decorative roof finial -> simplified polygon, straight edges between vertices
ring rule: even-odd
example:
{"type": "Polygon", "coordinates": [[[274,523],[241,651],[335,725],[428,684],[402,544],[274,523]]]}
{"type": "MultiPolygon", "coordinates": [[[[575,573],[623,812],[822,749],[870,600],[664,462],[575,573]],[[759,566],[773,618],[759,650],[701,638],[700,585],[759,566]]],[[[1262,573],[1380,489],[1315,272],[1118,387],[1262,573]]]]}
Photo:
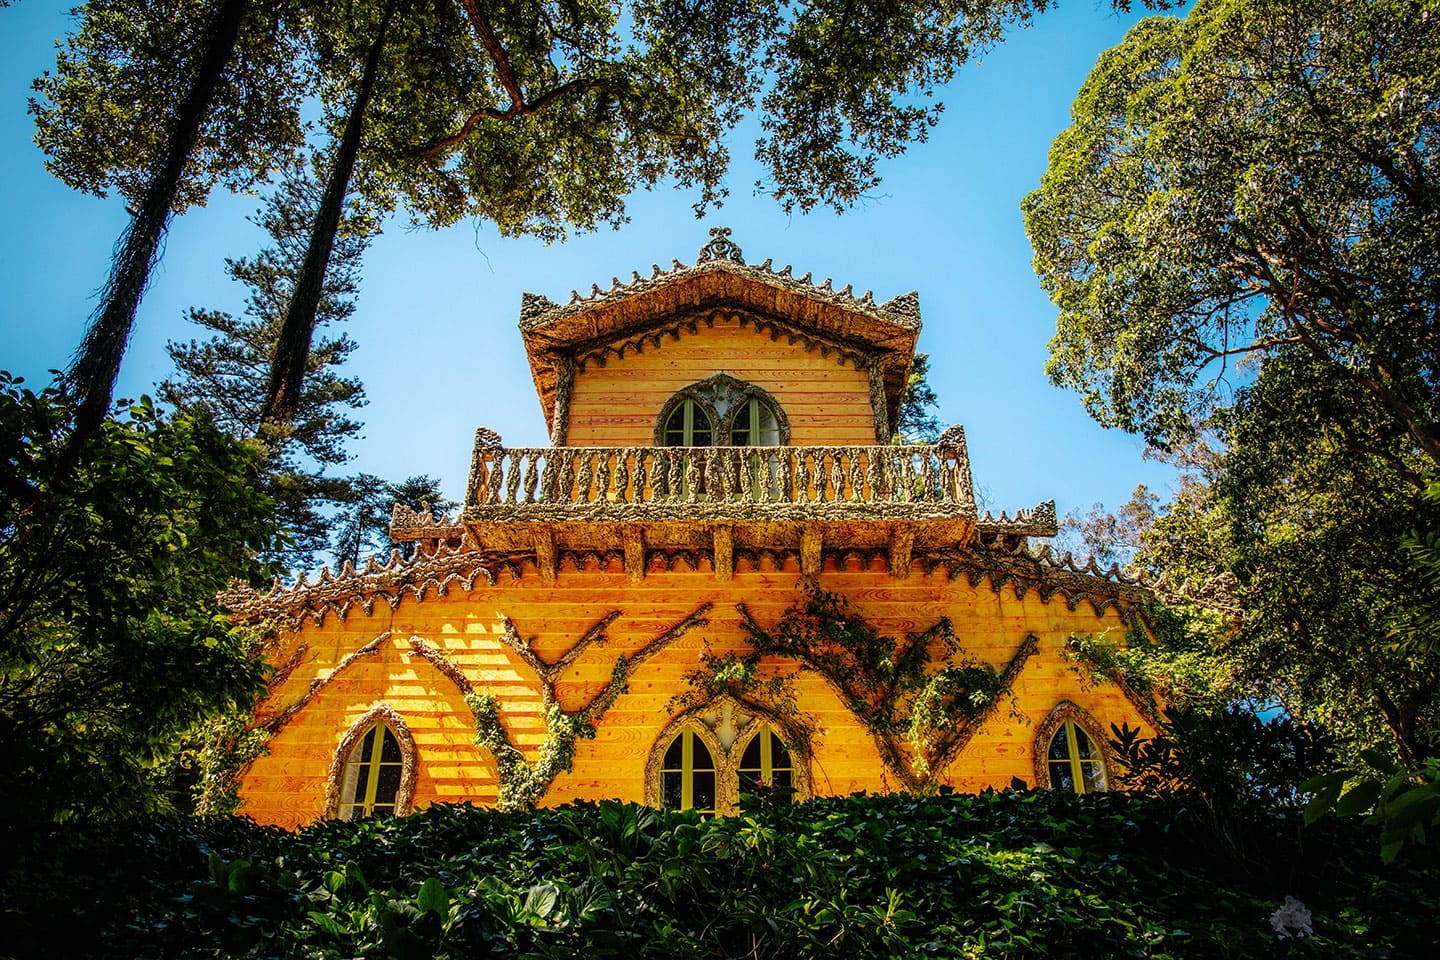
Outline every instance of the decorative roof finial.
{"type": "Polygon", "coordinates": [[[732,231],[727,227],[712,227],[709,232],[712,239],[701,248],[697,260],[697,264],[713,260],[727,260],[741,264],[745,263],[741,249],[729,237],[732,231]]]}

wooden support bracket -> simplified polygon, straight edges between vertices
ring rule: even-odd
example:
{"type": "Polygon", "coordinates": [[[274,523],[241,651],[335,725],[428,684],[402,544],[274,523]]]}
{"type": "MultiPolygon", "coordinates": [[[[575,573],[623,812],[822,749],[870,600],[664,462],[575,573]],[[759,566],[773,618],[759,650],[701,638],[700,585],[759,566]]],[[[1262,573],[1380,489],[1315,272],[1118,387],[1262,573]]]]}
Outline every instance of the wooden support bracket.
{"type": "Polygon", "coordinates": [[[733,578],[734,566],[734,532],[733,527],[726,525],[720,525],[713,528],[713,554],[714,568],[716,579],[722,581],[728,581],[733,578]]]}
{"type": "Polygon", "coordinates": [[[627,525],[622,532],[625,571],[632,582],[638,582],[644,578],[645,572],[645,550],[643,534],[643,529],[637,525],[627,525]]]}
{"type": "Polygon", "coordinates": [[[822,531],[818,524],[808,524],[802,529],[801,540],[801,571],[803,576],[817,576],[821,569],[822,531]]]}
{"type": "Polygon", "coordinates": [[[899,579],[905,579],[909,577],[911,569],[911,562],[915,537],[915,529],[905,524],[898,523],[893,525],[890,532],[889,549],[889,564],[892,577],[899,579]]]}
{"type": "Polygon", "coordinates": [[[543,584],[552,585],[556,582],[557,570],[557,552],[553,532],[547,529],[536,534],[535,541],[536,562],[543,584]]]}

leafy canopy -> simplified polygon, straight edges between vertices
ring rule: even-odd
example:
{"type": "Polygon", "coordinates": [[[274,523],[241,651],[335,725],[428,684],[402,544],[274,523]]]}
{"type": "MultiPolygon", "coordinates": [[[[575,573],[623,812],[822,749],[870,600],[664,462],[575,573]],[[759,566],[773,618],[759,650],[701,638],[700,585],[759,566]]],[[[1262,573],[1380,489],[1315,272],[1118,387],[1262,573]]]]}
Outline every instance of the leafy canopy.
{"type": "MultiPolygon", "coordinates": [[[[329,515],[338,504],[351,502],[359,495],[351,479],[326,473],[350,460],[345,445],[363,426],[349,413],[365,405],[364,387],[356,378],[344,376],[339,369],[358,345],[343,332],[325,334],[312,343],[307,360],[307,374],[294,417],[284,430],[262,430],[261,418],[268,370],[301,261],[321,190],[305,173],[291,173],[265,199],[256,223],[268,234],[269,244],[254,256],[226,260],[228,276],[250,288],[242,315],[198,307],[188,310],[189,321],[209,334],[205,339],[165,344],[177,372],[158,387],[159,399],[182,411],[205,409],[220,428],[241,439],[260,438],[268,456],[258,482],[275,503],[276,517],[286,536],[266,555],[293,571],[308,568],[328,543],[329,515]]],[[[318,326],[334,328],[352,315],[360,279],[360,261],[375,225],[353,215],[335,242],[317,311],[318,326]]]]}
{"type": "Polygon", "coordinates": [[[261,688],[262,664],[247,633],[230,625],[217,606],[214,595],[236,575],[259,579],[265,572],[252,558],[272,537],[270,502],[251,485],[261,457],[257,448],[221,433],[206,416],[164,416],[144,399],[123,418],[106,420],[87,461],[55,486],[51,481],[68,436],[66,407],[51,390],[35,395],[5,374],[0,377],[0,596],[0,760],[9,788],[0,803],[5,825],[109,816],[166,807],[164,787],[154,776],[156,766],[175,752],[186,733],[207,717],[249,702],[261,688]]]}
{"type": "MultiPolygon", "coordinates": [[[[729,156],[725,138],[746,115],[757,114],[761,130],[755,151],[769,173],[760,187],[787,209],[848,208],[879,183],[881,162],[924,138],[943,110],[934,95],[969,58],[1049,6],[1047,0],[928,4],[907,0],[756,0],[535,3],[399,2],[386,42],[356,179],[360,192],[384,211],[402,206],[417,220],[440,226],[473,215],[491,221],[505,234],[559,239],[568,231],[624,221],[624,197],[635,188],[668,182],[698,190],[697,209],[723,199],[729,156]]],[[[116,189],[132,201],[143,193],[165,145],[170,113],[183,96],[212,4],[199,0],[91,0],[79,9],[80,27],[61,49],[54,72],[38,79],[32,109],[52,173],[90,193],[116,189]]],[[[324,126],[338,136],[384,2],[336,6],[297,0],[252,0],[174,209],[200,202],[215,184],[244,189],[294,160],[307,137],[300,107],[312,94],[321,100],[324,126]]]]}
{"type": "Polygon", "coordinates": [[[1186,19],[1148,18],[1100,58],[1072,108],[1072,125],[1056,139],[1042,183],[1023,203],[1037,271],[1061,313],[1048,367],[1053,382],[1076,389],[1098,422],[1142,433],[1161,448],[1185,441],[1254,374],[1235,370],[1242,359],[1264,363],[1288,347],[1312,356],[1316,375],[1358,385],[1357,401],[1390,417],[1432,462],[1440,462],[1440,405],[1434,390],[1440,346],[1440,134],[1440,12],[1430,0],[1202,0],[1186,19]]]}

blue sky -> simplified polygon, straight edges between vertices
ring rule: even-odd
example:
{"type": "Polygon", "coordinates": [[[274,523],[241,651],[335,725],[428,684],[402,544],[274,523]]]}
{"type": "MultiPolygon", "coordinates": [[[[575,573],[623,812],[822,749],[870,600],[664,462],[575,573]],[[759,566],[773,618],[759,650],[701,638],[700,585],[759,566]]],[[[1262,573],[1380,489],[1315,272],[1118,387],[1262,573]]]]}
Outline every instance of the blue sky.
{"type": "MultiPolygon", "coordinates": [[[[521,292],[531,290],[556,299],[675,258],[690,264],[712,225],[729,225],[750,263],[769,258],[885,298],[918,289],[924,323],[919,348],[929,352],[942,422],[965,425],[977,484],[993,508],[1013,510],[1053,497],[1062,513],[1100,501],[1116,507],[1140,481],[1163,493],[1171,486],[1170,468],[1144,460],[1139,440],[1093,424],[1074,395],[1051,386],[1042,372],[1056,313],[1033,274],[1019,203],[1039,182],[1053,137],[1067,124],[1069,105],[1099,53],[1118,42],[1133,21],[1092,0],[1050,11],[962,73],[942,94],[946,112],[930,140],[882,166],[885,182],[872,198],[842,217],[826,211],[788,217],[769,198],[751,195],[757,171],[743,130],[732,145],[731,199],[700,222],[693,217],[693,195],[668,189],[638,194],[629,201],[630,224],[553,245],[501,238],[487,223],[467,223],[439,232],[392,223],[367,254],[359,309],[347,328],[360,345],[348,369],[364,381],[370,400],[352,468],[397,480],[417,472],[439,476],[448,495],[460,500],[475,426],[491,426],[513,445],[543,445],[546,433],[516,328],[521,292]]],[[[78,343],[124,218],[122,204],[74,193],[45,173],[25,106],[31,80],[53,62],[53,43],[68,29],[64,6],[30,0],[0,12],[0,335],[0,367],[42,384],[52,368],[63,367],[78,343]]],[[[237,310],[245,292],[225,278],[222,259],[252,253],[263,238],[246,220],[257,198],[216,194],[209,205],[177,220],[142,310],[119,383],[122,397],[146,392],[171,372],[163,343],[196,335],[183,316],[190,305],[237,310]]]]}

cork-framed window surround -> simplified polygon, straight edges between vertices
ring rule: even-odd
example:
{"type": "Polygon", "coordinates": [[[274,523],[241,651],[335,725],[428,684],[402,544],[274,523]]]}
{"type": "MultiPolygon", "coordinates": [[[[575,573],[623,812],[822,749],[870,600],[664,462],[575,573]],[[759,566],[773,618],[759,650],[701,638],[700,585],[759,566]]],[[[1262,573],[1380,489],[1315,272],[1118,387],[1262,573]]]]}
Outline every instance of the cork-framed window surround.
{"type": "Polygon", "coordinates": [[[1070,701],[1061,701],[1038,727],[1034,745],[1036,782],[1039,787],[1066,790],[1082,794],[1108,790],[1110,762],[1109,746],[1103,735],[1099,724],[1089,713],[1070,701]]]}
{"type": "Polygon", "coordinates": [[[783,408],[768,391],[722,372],[682,388],[663,405],[656,419],[654,441],[656,446],[783,446],[790,444],[790,426],[783,408]]]}
{"type": "Polygon", "coordinates": [[[332,759],[327,780],[325,814],[326,818],[357,819],[372,816],[401,816],[411,812],[418,769],[417,753],[413,737],[402,716],[389,705],[381,704],[371,709],[346,731],[332,759]]]}
{"type": "Polygon", "coordinates": [[[725,697],[671,721],[656,740],[647,769],[646,798],[651,805],[667,809],[694,810],[704,815],[737,813],[741,794],[772,788],[802,798],[809,795],[809,776],[801,754],[791,746],[799,741],[776,720],[750,705],[725,697]]]}

